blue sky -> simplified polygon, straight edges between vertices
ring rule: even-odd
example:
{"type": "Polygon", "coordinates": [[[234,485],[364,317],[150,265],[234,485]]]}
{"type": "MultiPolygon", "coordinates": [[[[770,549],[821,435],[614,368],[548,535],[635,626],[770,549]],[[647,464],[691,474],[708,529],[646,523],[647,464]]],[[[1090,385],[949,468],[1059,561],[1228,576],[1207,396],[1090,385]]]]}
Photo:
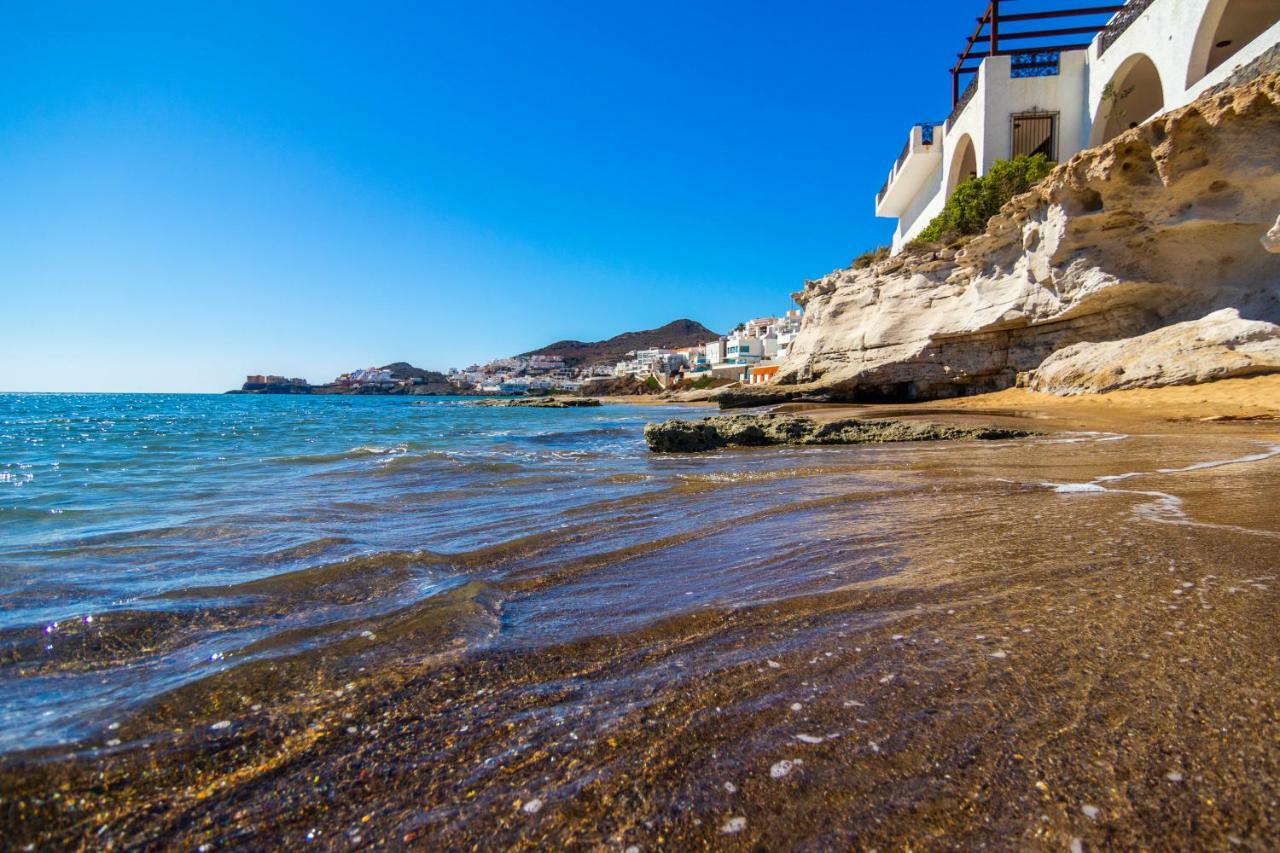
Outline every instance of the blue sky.
{"type": "Polygon", "coordinates": [[[946,117],[950,66],[983,2],[596,3],[532,3],[0,3],[0,302],[0,390],[222,391],[249,372],[277,372],[322,381],[351,368],[402,359],[436,370],[523,351],[560,338],[595,339],[688,316],[722,331],[744,318],[784,310],[802,284],[888,238],[893,223],[873,218],[872,201],[912,122],[946,117]]]}

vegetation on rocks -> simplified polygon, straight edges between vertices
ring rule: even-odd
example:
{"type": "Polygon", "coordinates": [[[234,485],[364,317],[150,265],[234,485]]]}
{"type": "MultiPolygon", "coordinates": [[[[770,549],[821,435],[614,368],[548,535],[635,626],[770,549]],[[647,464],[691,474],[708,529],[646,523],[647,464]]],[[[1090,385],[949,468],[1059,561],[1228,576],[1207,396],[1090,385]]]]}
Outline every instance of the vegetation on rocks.
{"type": "Polygon", "coordinates": [[[886,246],[879,246],[865,252],[854,259],[851,263],[852,269],[863,269],[888,258],[890,253],[890,247],[886,246]]]}
{"type": "Polygon", "coordinates": [[[990,218],[998,213],[1004,205],[1015,196],[1025,192],[1048,176],[1054,165],[1042,154],[1021,155],[1010,160],[997,161],[985,175],[968,179],[958,185],[941,212],[912,242],[916,245],[937,242],[949,243],[962,236],[979,233],[985,229],[990,218]]]}

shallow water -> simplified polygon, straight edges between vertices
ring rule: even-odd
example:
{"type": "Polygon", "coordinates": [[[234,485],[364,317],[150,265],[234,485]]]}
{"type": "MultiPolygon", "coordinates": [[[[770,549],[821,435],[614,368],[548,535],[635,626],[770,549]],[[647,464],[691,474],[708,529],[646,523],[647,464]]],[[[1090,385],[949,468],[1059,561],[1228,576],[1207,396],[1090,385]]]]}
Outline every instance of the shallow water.
{"type": "Polygon", "coordinates": [[[561,410],[469,408],[448,400],[10,395],[0,398],[0,547],[3,749],[36,749],[0,779],[0,818],[28,838],[62,843],[108,827],[126,843],[202,841],[359,843],[360,838],[451,843],[709,844],[729,830],[746,843],[837,845],[940,838],[1062,847],[1074,837],[1115,845],[1269,838],[1265,815],[1277,764],[1276,538],[1280,538],[1280,438],[1266,426],[1136,434],[1087,430],[1012,441],[742,450],[690,456],[650,455],[640,439],[643,423],[682,413],[643,405],[561,410]],[[1170,817],[1168,783],[1176,770],[1192,799],[1170,817]],[[65,807],[42,797],[55,784],[83,795],[65,807]],[[1105,828],[1080,803],[1116,816],[1105,828]]]}
{"type": "MultiPolygon", "coordinates": [[[[287,653],[317,627],[367,617],[438,593],[468,578],[475,553],[537,538],[565,538],[596,523],[601,509],[665,487],[681,467],[649,458],[638,436],[643,423],[661,414],[652,408],[625,406],[565,411],[468,407],[453,399],[250,397],[191,395],[100,395],[0,394],[0,637],[12,652],[0,672],[0,750],[75,739],[100,714],[233,664],[249,645],[303,628],[298,640],[270,645],[270,654],[287,653]],[[119,623],[127,613],[142,637],[135,646],[95,653],[79,641],[95,622],[119,623]]],[[[644,527],[646,513],[638,510],[629,526],[644,527]]]]}

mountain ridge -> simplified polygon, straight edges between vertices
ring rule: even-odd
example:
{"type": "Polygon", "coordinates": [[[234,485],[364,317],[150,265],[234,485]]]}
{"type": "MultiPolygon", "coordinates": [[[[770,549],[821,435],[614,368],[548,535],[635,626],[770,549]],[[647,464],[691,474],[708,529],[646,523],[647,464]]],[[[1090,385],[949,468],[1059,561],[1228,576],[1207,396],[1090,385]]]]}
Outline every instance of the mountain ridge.
{"type": "Polygon", "coordinates": [[[568,339],[555,342],[538,349],[520,354],[516,357],[526,358],[537,355],[562,357],[569,368],[611,363],[620,360],[629,351],[656,347],[667,348],[688,347],[718,339],[720,335],[696,321],[682,317],[656,329],[625,332],[602,341],[588,342],[568,339]]]}

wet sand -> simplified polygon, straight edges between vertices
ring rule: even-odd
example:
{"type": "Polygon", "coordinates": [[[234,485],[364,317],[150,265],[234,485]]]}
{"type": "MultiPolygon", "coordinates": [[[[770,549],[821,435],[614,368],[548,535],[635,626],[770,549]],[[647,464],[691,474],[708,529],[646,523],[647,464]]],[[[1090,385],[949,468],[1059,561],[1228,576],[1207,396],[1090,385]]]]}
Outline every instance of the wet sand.
{"type": "MultiPolygon", "coordinates": [[[[622,547],[525,566],[542,544],[517,545],[475,559],[518,566],[502,584],[474,581],[370,624],[370,633],[288,658],[245,665],[177,691],[76,749],[8,757],[0,770],[0,823],[11,846],[269,847],[310,842],[326,847],[691,848],[1067,849],[1272,847],[1280,833],[1280,637],[1275,630],[1280,573],[1280,424],[1270,421],[1202,422],[1217,412],[1168,398],[1159,410],[1095,401],[1057,402],[1009,392],[926,407],[856,407],[883,416],[1007,420],[1051,432],[1041,440],[921,446],[857,457],[855,473],[836,467],[821,449],[804,457],[832,487],[788,494],[794,472],[766,472],[782,495],[779,506],[681,537],[646,536],[622,547]],[[754,578],[762,591],[691,607],[683,599],[720,571],[754,578]],[[785,542],[785,559],[755,565],[752,541],[785,542]]],[[[744,477],[777,450],[739,451],[744,477]]],[[[710,485],[728,501],[745,480],[710,485]]]]}

